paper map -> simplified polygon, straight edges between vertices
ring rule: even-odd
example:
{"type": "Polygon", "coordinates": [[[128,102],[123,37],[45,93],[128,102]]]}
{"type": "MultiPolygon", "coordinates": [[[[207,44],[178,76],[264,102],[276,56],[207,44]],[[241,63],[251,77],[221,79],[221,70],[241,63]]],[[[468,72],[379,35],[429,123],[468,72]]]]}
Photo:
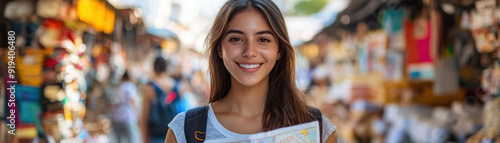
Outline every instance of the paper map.
{"type": "Polygon", "coordinates": [[[250,134],[244,137],[233,138],[229,138],[210,140],[204,141],[207,143],[320,143],[320,138],[319,125],[317,121],[313,122],[305,123],[293,126],[287,127],[282,128],[266,132],[254,134],[250,134]]]}

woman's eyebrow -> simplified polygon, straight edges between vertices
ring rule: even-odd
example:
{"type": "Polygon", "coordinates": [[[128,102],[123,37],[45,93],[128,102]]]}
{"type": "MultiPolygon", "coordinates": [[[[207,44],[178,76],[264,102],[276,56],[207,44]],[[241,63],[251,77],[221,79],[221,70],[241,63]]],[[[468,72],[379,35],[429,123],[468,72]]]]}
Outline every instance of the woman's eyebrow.
{"type": "MultiPolygon", "coordinates": [[[[232,33],[245,35],[245,33],[239,30],[230,29],[226,34],[228,34],[232,33]]],[[[263,30],[265,31],[260,31],[255,33],[255,35],[258,35],[269,34],[273,35],[271,31],[267,30],[263,30]]]]}
{"type": "Polygon", "coordinates": [[[269,34],[273,35],[271,31],[267,30],[263,31],[260,31],[255,33],[255,35],[269,34]]]}
{"type": "Polygon", "coordinates": [[[244,35],[245,33],[241,31],[237,30],[230,29],[231,30],[227,30],[229,31],[225,34],[227,34],[233,33],[240,34],[244,35]]]}

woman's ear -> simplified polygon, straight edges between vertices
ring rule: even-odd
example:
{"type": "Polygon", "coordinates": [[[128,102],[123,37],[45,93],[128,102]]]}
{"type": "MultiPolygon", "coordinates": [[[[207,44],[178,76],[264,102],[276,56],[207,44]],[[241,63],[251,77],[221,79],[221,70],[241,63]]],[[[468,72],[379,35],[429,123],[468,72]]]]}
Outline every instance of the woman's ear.
{"type": "Polygon", "coordinates": [[[279,60],[281,57],[281,53],[279,52],[278,51],[276,60],[279,60]]]}
{"type": "Polygon", "coordinates": [[[219,58],[222,58],[222,50],[220,46],[218,48],[217,46],[217,51],[219,58]]]}

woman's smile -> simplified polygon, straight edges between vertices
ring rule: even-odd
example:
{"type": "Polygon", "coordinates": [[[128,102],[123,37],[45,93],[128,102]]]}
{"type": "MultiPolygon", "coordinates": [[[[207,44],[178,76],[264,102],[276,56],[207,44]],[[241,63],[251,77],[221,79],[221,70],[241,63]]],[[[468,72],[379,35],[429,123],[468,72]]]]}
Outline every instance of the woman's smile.
{"type": "Polygon", "coordinates": [[[243,62],[241,63],[235,62],[238,66],[239,64],[240,69],[245,72],[252,73],[258,71],[263,64],[264,63],[247,63],[243,62]]]}

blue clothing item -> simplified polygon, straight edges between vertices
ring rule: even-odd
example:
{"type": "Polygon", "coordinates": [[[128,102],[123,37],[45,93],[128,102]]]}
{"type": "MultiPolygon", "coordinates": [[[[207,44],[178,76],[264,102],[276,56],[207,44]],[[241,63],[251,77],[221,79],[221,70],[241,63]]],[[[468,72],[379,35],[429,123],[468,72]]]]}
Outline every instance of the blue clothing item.
{"type": "Polygon", "coordinates": [[[405,17],[405,11],[402,9],[388,9],[384,11],[384,12],[382,20],[382,25],[385,31],[389,34],[393,34],[398,32],[402,30],[403,28],[403,21],[405,17]]]}
{"type": "Polygon", "coordinates": [[[153,137],[149,139],[149,143],[164,143],[165,141],[165,137],[153,137]]]}
{"type": "Polygon", "coordinates": [[[184,92],[181,98],[180,99],[179,103],[177,105],[177,114],[184,112],[192,108],[196,107],[196,99],[195,95],[191,92],[184,92]]]}
{"type": "MultiPolygon", "coordinates": [[[[155,90],[156,96],[155,100],[151,102],[150,106],[150,110],[148,124],[148,134],[153,138],[164,138],[168,130],[168,123],[176,116],[178,111],[177,107],[180,100],[177,95],[173,94],[169,94],[161,89],[158,85],[152,82],[147,83],[152,86],[155,90]],[[172,100],[171,103],[167,103],[169,99],[172,100]],[[178,97],[173,97],[167,98],[169,96],[176,96],[178,97]]],[[[176,92],[176,87],[171,92],[176,92]]]]}

